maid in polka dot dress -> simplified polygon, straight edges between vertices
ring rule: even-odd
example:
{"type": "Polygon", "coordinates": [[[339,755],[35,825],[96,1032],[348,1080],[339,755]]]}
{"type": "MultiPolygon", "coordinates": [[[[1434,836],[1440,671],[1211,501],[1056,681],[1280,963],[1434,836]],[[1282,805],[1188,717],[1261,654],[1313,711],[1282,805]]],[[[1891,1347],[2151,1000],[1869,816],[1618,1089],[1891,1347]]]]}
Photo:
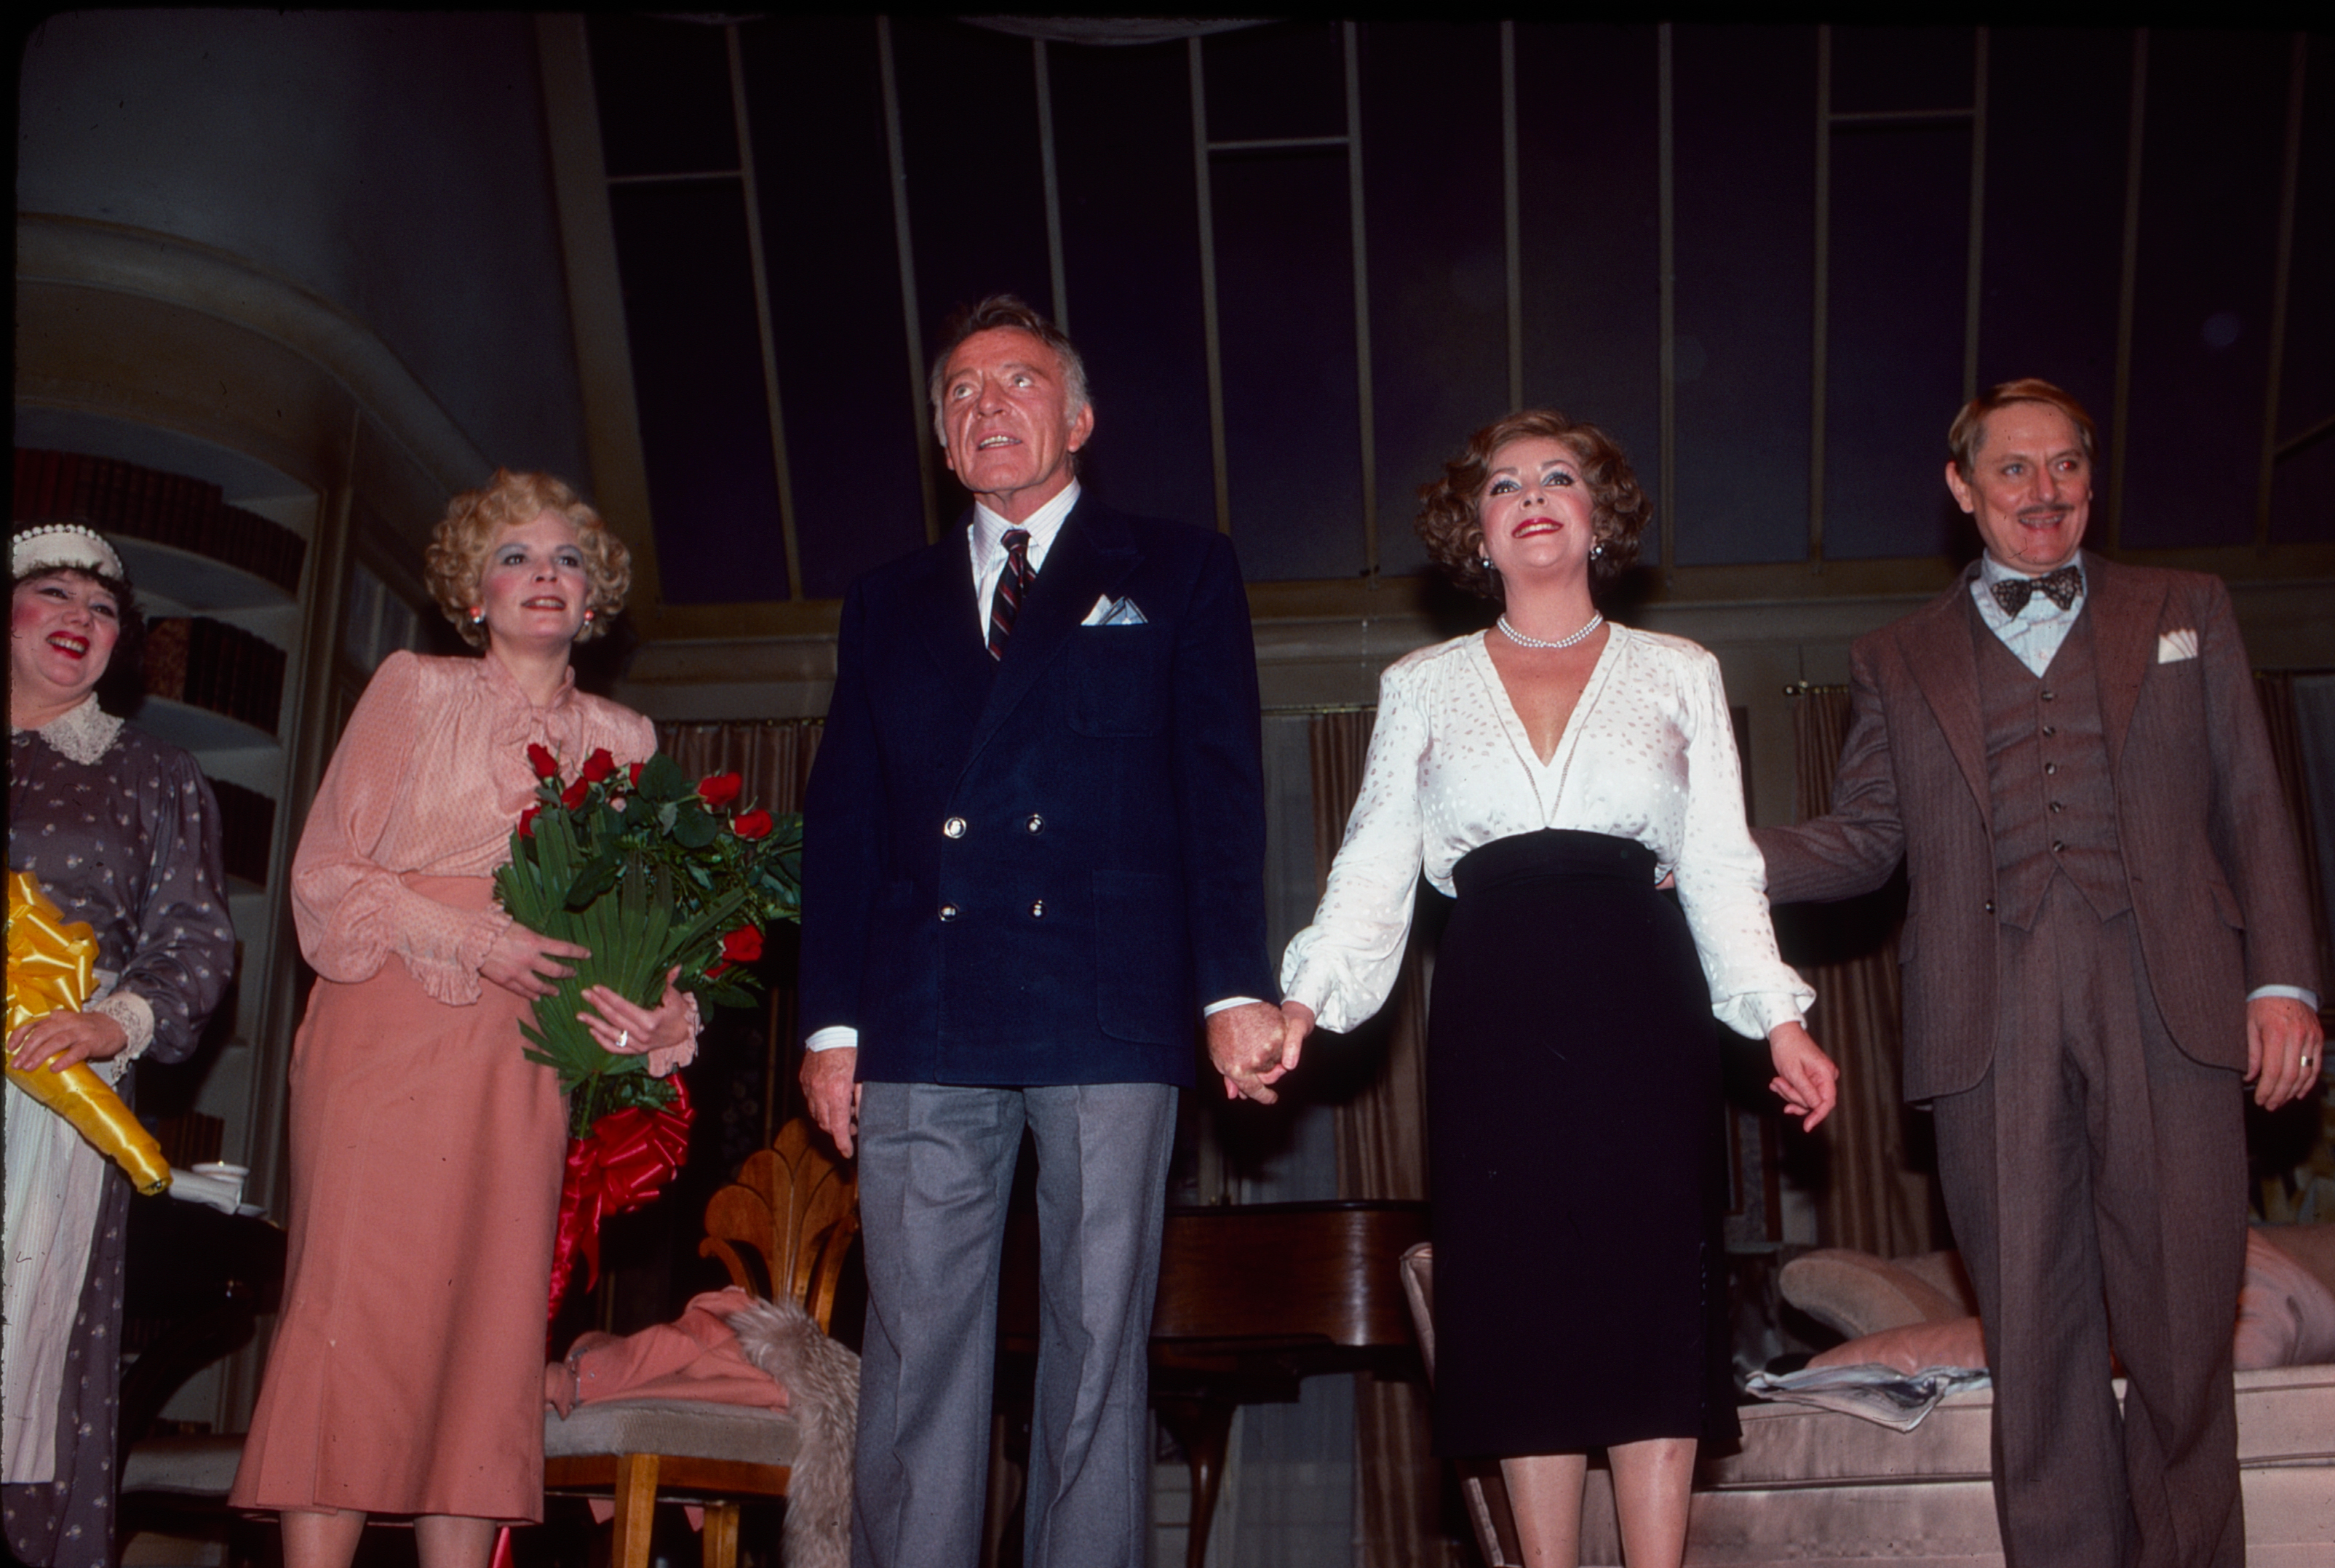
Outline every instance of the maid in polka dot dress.
{"type": "MultiPolygon", "coordinates": [[[[75,524],[23,528],[13,536],[8,866],[32,873],[67,919],[92,926],[102,995],[82,1012],[54,1011],[13,1032],[5,1048],[20,1071],[87,1064],[127,1099],[132,1060],[182,1061],[232,976],[233,953],[216,799],[188,754],[147,736],[101,708],[95,690],[111,667],[133,690],[140,622],[121,559],[101,535],[75,524]]],[[[127,1178],[59,1118],[9,1084],[5,1095],[5,1429],[0,1429],[0,1524],[15,1557],[37,1564],[106,1564],[111,1558],[124,1221],[131,1194],[127,1178]]]]}

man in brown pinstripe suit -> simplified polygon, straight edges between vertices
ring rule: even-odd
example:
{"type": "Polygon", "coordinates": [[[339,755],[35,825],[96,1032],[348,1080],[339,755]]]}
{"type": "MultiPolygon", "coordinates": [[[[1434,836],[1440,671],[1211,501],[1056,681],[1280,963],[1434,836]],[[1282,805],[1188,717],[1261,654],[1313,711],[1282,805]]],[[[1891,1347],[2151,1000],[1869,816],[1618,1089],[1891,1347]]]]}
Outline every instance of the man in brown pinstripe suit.
{"type": "Polygon", "coordinates": [[[2296,846],[2228,595],[2218,578],[2115,563],[2081,552],[2095,462],[2092,422],[2072,397],[2030,379],[2000,385],[1965,407],[1951,431],[1946,483],[1985,541],[1985,557],[1933,602],[1853,647],[1852,720],[1829,816],[1759,835],[1775,902],[1846,897],[1874,888],[1904,859],[1911,892],[1904,934],[1904,1093],[1933,1107],[1946,1205],[1980,1301],[1995,1391],[1993,1481],[2008,1563],[2014,1568],[2243,1563],[2230,1343],[2244,1245],[2243,1083],[2265,1108],[2283,1104],[2317,1079],[2320,1050],[2311,932],[2296,846]],[[2130,1378],[2121,1413],[2110,1388],[2110,1334],[2130,1378]]]}

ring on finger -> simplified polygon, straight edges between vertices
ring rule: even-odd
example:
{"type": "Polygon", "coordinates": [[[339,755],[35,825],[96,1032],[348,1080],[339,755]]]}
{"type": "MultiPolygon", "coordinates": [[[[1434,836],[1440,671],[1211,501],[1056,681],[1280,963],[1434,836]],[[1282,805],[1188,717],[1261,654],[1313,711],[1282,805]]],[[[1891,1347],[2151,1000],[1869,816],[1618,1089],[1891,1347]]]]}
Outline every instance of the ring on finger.
{"type": "Polygon", "coordinates": [[[619,1039],[614,1050],[619,1052],[626,1050],[629,1045],[629,1030],[620,1031],[619,1039]]]}

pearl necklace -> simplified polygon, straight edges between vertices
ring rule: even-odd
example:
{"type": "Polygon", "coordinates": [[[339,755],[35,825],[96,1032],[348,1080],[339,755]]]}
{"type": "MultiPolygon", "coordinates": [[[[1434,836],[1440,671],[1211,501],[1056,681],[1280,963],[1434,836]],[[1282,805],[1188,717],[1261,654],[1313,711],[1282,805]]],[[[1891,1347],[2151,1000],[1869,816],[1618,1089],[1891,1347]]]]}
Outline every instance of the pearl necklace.
{"type": "Polygon", "coordinates": [[[1589,621],[1574,633],[1557,640],[1544,640],[1522,634],[1514,627],[1504,612],[1497,620],[1498,628],[1512,641],[1522,646],[1545,650],[1565,649],[1578,644],[1594,633],[1604,619],[1602,613],[1594,613],[1589,621]]]}

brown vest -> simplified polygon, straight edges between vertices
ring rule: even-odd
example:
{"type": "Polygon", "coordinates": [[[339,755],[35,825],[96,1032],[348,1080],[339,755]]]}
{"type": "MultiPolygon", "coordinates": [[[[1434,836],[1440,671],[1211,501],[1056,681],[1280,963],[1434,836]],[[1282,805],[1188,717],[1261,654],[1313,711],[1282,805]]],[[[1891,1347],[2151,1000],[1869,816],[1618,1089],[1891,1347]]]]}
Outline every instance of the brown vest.
{"type": "Polygon", "coordinates": [[[2034,675],[1986,624],[1974,605],[1971,608],[1989,773],[1998,919],[2020,929],[2030,929],[2053,875],[2066,874],[2102,920],[2131,907],[2117,835],[2115,796],[2098,696],[2091,615],[2079,614],[2043,677],[2034,675]]]}

